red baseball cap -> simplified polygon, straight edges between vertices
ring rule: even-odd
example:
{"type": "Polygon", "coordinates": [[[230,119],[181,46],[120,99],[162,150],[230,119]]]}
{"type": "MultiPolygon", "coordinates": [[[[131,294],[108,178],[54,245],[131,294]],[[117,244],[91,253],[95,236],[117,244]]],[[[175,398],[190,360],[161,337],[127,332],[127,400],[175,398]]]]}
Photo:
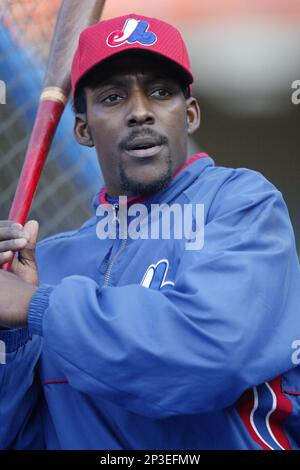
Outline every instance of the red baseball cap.
{"type": "Polygon", "coordinates": [[[151,52],[169,60],[178,67],[187,86],[193,82],[193,77],[190,67],[190,61],[185,43],[179,31],[171,25],[163,21],[157,19],[135,14],[129,14],[124,16],[102,21],[87,28],[81,32],[77,49],[73,59],[71,77],[73,95],[74,95],[76,87],[82,77],[94,67],[104,61],[125,51],[134,50],[151,52]]]}

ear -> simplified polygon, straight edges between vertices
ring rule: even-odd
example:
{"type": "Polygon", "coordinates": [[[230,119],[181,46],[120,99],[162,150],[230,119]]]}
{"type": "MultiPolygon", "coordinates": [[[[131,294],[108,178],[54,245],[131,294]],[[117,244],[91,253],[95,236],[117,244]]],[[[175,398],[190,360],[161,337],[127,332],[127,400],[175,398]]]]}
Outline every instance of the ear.
{"type": "Polygon", "coordinates": [[[192,135],[199,127],[200,125],[200,108],[198,102],[195,97],[191,97],[186,99],[187,115],[187,121],[188,135],[192,135]]]}
{"type": "Polygon", "coordinates": [[[88,146],[89,147],[93,147],[94,145],[91,133],[88,125],[87,118],[85,113],[77,113],[75,117],[74,133],[77,141],[80,145],[88,146]]]}

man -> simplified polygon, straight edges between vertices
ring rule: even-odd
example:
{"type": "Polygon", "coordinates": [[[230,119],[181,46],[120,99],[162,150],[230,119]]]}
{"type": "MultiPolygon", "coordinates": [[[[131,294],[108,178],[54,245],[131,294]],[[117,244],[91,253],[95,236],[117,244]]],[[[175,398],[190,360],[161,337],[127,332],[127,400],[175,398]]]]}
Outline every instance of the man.
{"type": "Polygon", "coordinates": [[[260,174],[251,170],[216,167],[208,155],[200,154],[187,158],[187,139],[199,126],[199,107],[191,92],[192,76],[185,44],[177,30],[162,21],[131,14],[91,26],[81,34],[72,69],[76,138],[80,145],[95,146],[106,185],[94,199],[95,215],[77,230],[56,235],[39,243],[35,257],[38,224],[31,220],[23,228],[6,221],[1,223],[1,263],[7,262],[15,251],[19,252],[11,272],[0,272],[0,324],[4,329],[0,337],[6,349],[5,364],[0,365],[0,446],[9,449],[298,449],[300,421],[300,321],[300,274],[293,233],[287,210],[280,192],[260,174]],[[151,231],[168,213],[163,210],[177,206],[169,237],[151,238],[151,231]],[[182,226],[177,208],[184,210],[192,207],[192,223],[180,239],[174,232],[182,226]],[[135,206],[144,214],[139,218],[142,237],[138,237],[133,226],[135,206]],[[203,231],[201,211],[196,210],[204,206],[204,241],[196,246],[194,242],[203,231]],[[124,217],[124,205],[119,196],[128,196],[124,217]],[[158,206],[165,208],[151,219],[158,206]],[[110,236],[103,236],[105,226],[110,236]]]}

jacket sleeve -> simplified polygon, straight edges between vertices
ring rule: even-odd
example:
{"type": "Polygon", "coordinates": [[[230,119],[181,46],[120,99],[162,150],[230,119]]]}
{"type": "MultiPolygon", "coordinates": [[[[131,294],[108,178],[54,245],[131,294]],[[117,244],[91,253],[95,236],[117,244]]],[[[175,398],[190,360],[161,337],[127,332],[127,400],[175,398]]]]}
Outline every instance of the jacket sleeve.
{"type": "Polygon", "coordinates": [[[40,399],[40,387],[35,376],[35,369],[40,353],[42,339],[37,336],[33,338],[29,335],[28,327],[12,330],[0,330],[1,352],[0,377],[0,449],[11,450],[21,449],[23,450],[44,449],[44,445],[41,418],[39,411],[40,399]]]}
{"type": "Polygon", "coordinates": [[[291,359],[293,341],[300,336],[299,316],[300,294],[300,276],[293,232],[285,204],[280,193],[260,175],[250,171],[235,174],[223,186],[212,205],[206,226],[204,247],[197,251],[185,251],[180,261],[173,289],[156,290],[133,284],[122,286],[102,288],[89,278],[82,276],[65,277],[58,286],[43,285],[36,291],[30,307],[29,322],[31,331],[43,336],[45,350],[67,378],[71,386],[85,393],[96,394],[138,414],[160,418],[181,414],[197,414],[231,406],[245,390],[272,378],[294,366],[291,359]]]}

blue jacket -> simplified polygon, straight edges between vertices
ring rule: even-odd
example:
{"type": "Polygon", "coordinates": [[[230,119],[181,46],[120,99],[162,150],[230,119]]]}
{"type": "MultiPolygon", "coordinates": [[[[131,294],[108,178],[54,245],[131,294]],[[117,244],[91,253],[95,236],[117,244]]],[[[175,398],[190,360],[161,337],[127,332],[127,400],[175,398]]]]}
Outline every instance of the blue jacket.
{"type": "MultiPolygon", "coordinates": [[[[56,235],[39,243],[36,253],[41,282],[30,304],[28,327],[0,332],[6,348],[6,364],[0,365],[0,448],[8,449],[300,449],[300,273],[293,232],[287,209],[280,192],[260,174],[252,170],[217,167],[207,154],[197,154],[177,172],[168,188],[153,195],[144,201],[149,211],[152,203],[185,204],[204,204],[204,247],[198,250],[187,250],[183,239],[156,239],[100,240],[96,234],[100,216],[95,215],[77,230],[56,235]]],[[[99,204],[97,195],[94,202],[95,210],[99,204]]],[[[112,212],[113,205],[107,205],[108,211],[112,212]]]]}

